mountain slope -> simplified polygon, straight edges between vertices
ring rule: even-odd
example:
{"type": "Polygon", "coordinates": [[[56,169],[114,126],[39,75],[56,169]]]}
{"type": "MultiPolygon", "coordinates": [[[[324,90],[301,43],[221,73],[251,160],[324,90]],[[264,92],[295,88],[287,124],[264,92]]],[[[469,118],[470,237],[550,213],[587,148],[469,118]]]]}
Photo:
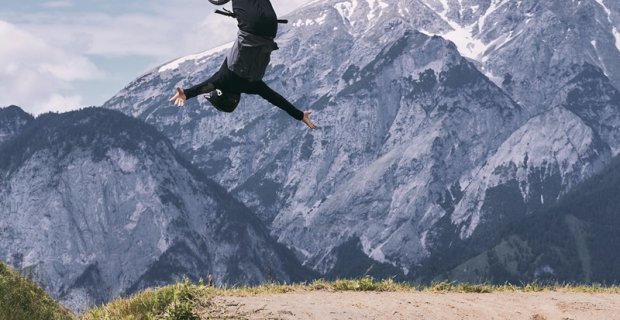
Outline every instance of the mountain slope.
{"type": "Polygon", "coordinates": [[[451,31],[445,32],[429,30],[430,33],[441,35],[455,42],[463,54],[479,63],[483,71],[504,87],[521,104],[534,114],[547,110],[557,91],[576,74],[571,71],[574,65],[590,64],[602,70],[616,87],[620,87],[620,6],[617,1],[603,0],[565,1],[561,0],[541,1],[534,0],[514,1],[505,0],[431,1],[423,1],[427,7],[433,8],[438,18],[450,24],[451,31]]]}
{"type": "Polygon", "coordinates": [[[618,128],[620,128],[620,92],[612,86],[601,70],[587,64],[574,69],[580,71],[558,93],[553,103],[556,107],[530,119],[526,125],[517,130],[475,174],[453,216],[453,220],[461,222],[469,220],[467,228],[462,230],[462,235],[471,235],[480,220],[496,220],[510,215],[514,218],[526,214],[538,211],[542,208],[556,203],[560,197],[580,182],[598,172],[616,155],[619,149],[618,128]]]}
{"type": "Polygon", "coordinates": [[[21,276],[4,263],[0,262],[0,318],[7,320],[19,320],[23,319],[36,320],[71,320],[76,318],[71,312],[49,297],[46,292],[35,285],[32,281],[21,276]]]}
{"type": "Polygon", "coordinates": [[[620,159],[616,159],[600,173],[580,184],[564,197],[560,204],[549,209],[542,213],[528,216],[501,230],[498,237],[489,249],[467,260],[445,274],[448,278],[466,281],[491,281],[497,283],[508,281],[516,283],[538,280],[554,282],[618,283],[620,276],[620,256],[610,253],[610,248],[617,248],[620,244],[620,214],[620,202],[617,197],[620,190],[620,159]]]}
{"type": "Polygon", "coordinates": [[[115,296],[148,287],[169,283],[183,276],[196,280],[212,274],[218,284],[228,284],[302,280],[307,275],[289,251],[272,240],[263,225],[243,206],[218,185],[205,177],[178,154],[166,138],[150,126],[114,111],[95,108],[61,114],[44,114],[31,123],[16,137],[0,147],[0,259],[32,274],[54,296],[67,305],[79,310],[90,305],[104,302],[115,296]]]}

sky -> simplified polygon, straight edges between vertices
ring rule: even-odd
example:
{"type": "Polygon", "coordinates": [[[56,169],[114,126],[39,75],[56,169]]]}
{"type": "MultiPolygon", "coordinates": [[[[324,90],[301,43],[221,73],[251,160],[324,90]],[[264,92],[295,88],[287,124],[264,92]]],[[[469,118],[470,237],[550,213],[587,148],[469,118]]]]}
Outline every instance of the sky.
{"type": "MultiPolygon", "coordinates": [[[[0,0],[0,93],[0,106],[17,105],[35,115],[50,111],[60,112],[88,106],[100,106],[130,82],[151,69],[173,59],[202,51],[232,41],[237,30],[235,20],[212,13],[217,8],[205,0],[22,0],[18,1],[0,0]]],[[[271,0],[278,16],[283,16],[309,0],[271,0]]]]}

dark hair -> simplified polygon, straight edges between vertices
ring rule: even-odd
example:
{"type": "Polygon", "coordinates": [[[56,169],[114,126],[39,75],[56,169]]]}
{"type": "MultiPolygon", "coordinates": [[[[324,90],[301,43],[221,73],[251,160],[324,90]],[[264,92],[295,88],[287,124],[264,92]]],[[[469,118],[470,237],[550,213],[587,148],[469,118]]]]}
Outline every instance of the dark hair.
{"type": "Polygon", "coordinates": [[[223,5],[229,2],[231,0],[210,0],[208,1],[215,5],[223,5]]]}

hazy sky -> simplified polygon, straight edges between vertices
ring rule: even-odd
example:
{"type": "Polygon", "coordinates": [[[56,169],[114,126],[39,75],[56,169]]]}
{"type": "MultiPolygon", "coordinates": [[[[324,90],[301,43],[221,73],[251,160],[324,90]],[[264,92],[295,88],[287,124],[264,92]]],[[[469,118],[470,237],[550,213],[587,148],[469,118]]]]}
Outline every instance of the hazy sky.
{"type": "MultiPolygon", "coordinates": [[[[236,31],[235,20],[213,14],[215,7],[206,0],[24,0],[16,1],[0,0],[0,103],[0,107],[15,104],[34,114],[49,111],[63,111],[85,106],[100,105],[134,79],[151,68],[178,57],[202,51],[232,40],[236,31]]],[[[278,15],[284,15],[309,0],[271,0],[278,15]]]]}

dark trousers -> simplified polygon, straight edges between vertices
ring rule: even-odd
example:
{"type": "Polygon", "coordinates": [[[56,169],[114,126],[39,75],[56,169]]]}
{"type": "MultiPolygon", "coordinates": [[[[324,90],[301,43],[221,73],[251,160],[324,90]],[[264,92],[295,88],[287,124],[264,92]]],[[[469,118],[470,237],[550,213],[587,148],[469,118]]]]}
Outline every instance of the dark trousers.
{"type": "Polygon", "coordinates": [[[271,38],[275,38],[278,26],[277,21],[277,16],[269,0],[232,0],[233,11],[237,18],[239,29],[246,32],[257,35],[271,38]]]}

